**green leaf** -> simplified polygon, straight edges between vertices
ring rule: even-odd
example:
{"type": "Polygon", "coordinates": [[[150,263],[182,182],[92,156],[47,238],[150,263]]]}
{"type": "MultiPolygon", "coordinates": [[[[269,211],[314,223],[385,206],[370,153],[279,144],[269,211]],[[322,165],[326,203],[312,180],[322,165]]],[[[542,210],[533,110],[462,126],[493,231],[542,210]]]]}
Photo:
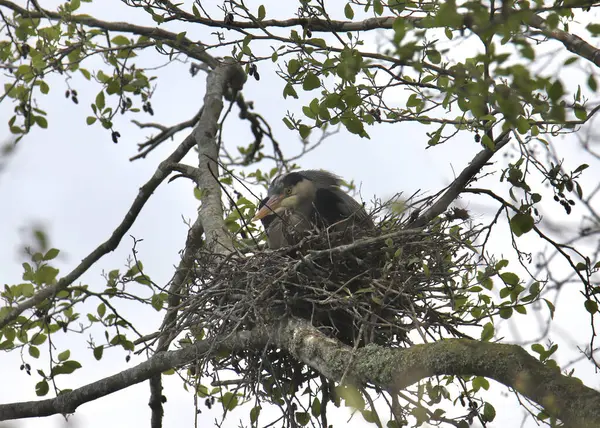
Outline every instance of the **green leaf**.
{"type": "Polygon", "coordinates": [[[321,83],[318,77],[313,73],[309,71],[305,76],[304,79],[303,84],[303,88],[305,91],[309,91],[320,87],[321,83]]]}
{"type": "Polygon", "coordinates": [[[295,414],[296,422],[302,426],[304,426],[308,424],[310,420],[310,415],[306,412],[296,412],[295,414]]]}
{"type": "Polygon", "coordinates": [[[522,213],[518,213],[510,219],[510,226],[513,233],[518,237],[522,235],[527,233],[533,229],[534,225],[534,221],[533,217],[529,214],[522,213]]]}
{"type": "Polygon", "coordinates": [[[39,81],[40,92],[43,94],[48,94],[50,89],[47,83],[43,81],[39,81]]]}
{"type": "Polygon", "coordinates": [[[105,99],[104,92],[102,91],[100,91],[97,95],[95,100],[95,104],[99,110],[103,110],[105,106],[105,99]]]}
{"type": "Polygon", "coordinates": [[[119,46],[122,45],[126,45],[130,44],[130,40],[126,37],[122,35],[118,35],[111,40],[112,43],[119,46]]]}
{"type": "Polygon", "coordinates": [[[354,17],[354,13],[350,3],[347,3],[344,9],[344,13],[346,18],[350,20],[352,20],[354,17]]]}
{"type": "Polygon", "coordinates": [[[296,91],[293,86],[289,83],[284,87],[283,94],[284,99],[288,97],[286,96],[291,96],[296,99],[298,98],[297,92],[296,91]]]}
{"type": "Polygon", "coordinates": [[[383,14],[384,9],[381,0],[374,0],[373,3],[373,8],[375,13],[380,16],[381,15],[383,14]]]}
{"type": "Polygon", "coordinates": [[[91,78],[91,74],[87,69],[81,68],[79,70],[84,77],[88,80],[92,79],[91,78]]]}
{"type": "Polygon", "coordinates": [[[519,116],[517,120],[517,129],[520,134],[525,134],[530,130],[531,126],[529,122],[525,117],[521,116],[519,116]]]}
{"type": "Polygon", "coordinates": [[[151,304],[153,308],[157,311],[160,311],[163,307],[164,300],[160,294],[154,294],[151,299],[151,304]]]}
{"type": "Polygon", "coordinates": [[[293,130],[294,129],[294,125],[291,122],[287,117],[284,117],[282,120],[286,126],[287,126],[289,130],[293,130]]]}
{"type": "Polygon", "coordinates": [[[47,338],[47,336],[46,335],[41,333],[36,333],[31,339],[30,343],[33,345],[40,345],[44,343],[47,338]]]}
{"type": "Polygon", "coordinates": [[[480,389],[488,390],[490,385],[488,380],[485,378],[481,376],[476,376],[472,381],[472,386],[475,392],[476,392],[480,389]]]}
{"type": "Polygon", "coordinates": [[[62,362],[62,361],[66,361],[70,356],[70,350],[66,350],[58,354],[58,360],[62,362]]]}
{"type": "Polygon", "coordinates": [[[594,36],[600,35],[600,24],[596,23],[591,23],[587,25],[586,29],[594,36]]]}
{"type": "Polygon", "coordinates": [[[434,49],[430,50],[429,49],[426,53],[427,56],[430,61],[435,64],[439,64],[441,61],[441,56],[440,52],[434,49]]]}
{"type": "Polygon", "coordinates": [[[319,417],[321,413],[321,405],[320,401],[316,396],[312,403],[311,408],[311,414],[315,417],[319,417]]]}
{"type": "Polygon", "coordinates": [[[104,303],[100,303],[97,308],[97,312],[100,318],[104,317],[106,311],[106,307],[104,303]]]}
{"type": "Polygon", "coordinates": [[[588,86],[591,90],[595,92],[596,91],[598,86],[594,75],[592,74],[589,75],[587,82],[588,86]]]}
{"type": "Polygon", "coordinates": [[[40,354],[39,348],[38,348],[35,346],[29,346],[28,352],[29,350],[29,355],[34,358],[39,358],[40,354]]]}
{"type": "Polygon", "coordinates": [[[551,317],[552,320],[554,318],[555,308],[554,304],[548,300],[547,299],[543,299],[545,302],[550,311],[551,317]]]}
{"type": "Polygon", "coordinates": [[[265,18],[266,14],[266,11],[264,5],[260,5],[258,9],[258,20],[261,21],[265,18]]]}
{"type": "Polygon", "coordinates": [[[578,119],[583,121],[587,119],[588,116],[585,108],[579,105],[576,105],[574,108],[574,113],[575,115],[578,119]]]}
{"type": "Polygon", "coordinates": [[[59,365],[53,367],[51,372],[53,376],[55,376],[61,374],[69,374],[73,373],[76,369],[78,369],[82,367],[80,363],[77,361],[72,360],[68,360],[59,365]]]}
{"type": "Polygon", "coordinates": [[[51,248],[51,249],[47,251],[43,258],[43,260],[48,261],[53,259],[57,257],[60,252],[61,251],[55,248],[51,248]]]}
{"type": "Polygon", "coordinates": [[[495,330],[493,325],[490,321],[483,326],[483,328],[481,334],[481,340],[484,341],[488,341],[493,338],[494,334],[494,330],[495,330]]]}
{"type": "Polygon", "coordinates": [[[483,407],[483,417],[484,421],[489,422],[493,421],[495,419],[496,415],[496,411],[494,407],[490,403],[486,402],[485,403],[483,407]]]}
{"type": "Polygon", "coordinates": [[[33,284],[29,283],[23,283],[21,286],[21,295],[28,298],[33,296],[35,293],[34,287],[33,284]]]}
{"type": "Polygon", "coordinates": [[[495,149],[495,145],[494,143],[487,134],[484,134],[481,141],[482,145],[492,151],[496,150],[495,149]]]}
{"type": "Polygon", "coordinates": [[[230,392],[225,392],[227,393],[224,393],[220,400],[225,410],[231,411],[236,407],[238,403],[238,399],[236,395],[230,392]]]}
{"type": "Polygon", "coordinates": [[[311,128],[305,125],[300,125],[298,129],[301,137],[302,139],[306,139],[310,135],[311,129],[311,128]]]}
{"type": "Polygon", "coordinates": [[[48,125],[47,119],[45,117],[41,116],[35,116],[35,122],[41,127],[39,128],[47,129],[48,125]]]}
{"type": "Polygon", "coordinates": [[[49,391],[49,386],[47,382],[48,381],[42,380],[36,384],[35,391],[36,389],[36,395],[39,396],[45,396],[49,391]]]}
{"type": "Polygon", "coordinates": [[[362,121],[355,117],[352,117],[348,118],[342,119],[342,122],[348,131],[354,134],[361,135],[364,133],[364,125],[362,121]]]}
{"type": "Polygon", "coordinates": [[[597,311],[598,313],[598,305],[596,301],[590,300],[589,299],[585,301],[584,305],[586,309],[590,314],[595,314],[597,311]]]}
{"type": "Polygon", "coordinates": [[[252,424],[254,424],[257,422],[261,409],[260,405],[255,407],[253,407],[250,412],[250,419],[252,424]]]}
{"type": "Polygon", "coordinates": [[[97,119],[97,118],[92,116],[88,116],[86,119],[86,121],[87,125],[91,125],[95,123],[97,119]]]}
{"type": "Polygon", "coordinates": [[[505,283],[509,285],[515,286],[519,284],[519,276],[511,272],[506,272],[501,274],[500,275],[500,276],[505,283]]]}
{"type": "Polygon", "coordinates": [[[503,307],[499,309],[499,313],[500,317],[504,319],[508,319],[512,316],[513,312],[513,311],[512,307],[503,307]]]}
{"type": "Polygon", "coordinates": [[[562,84],[560,80],[556,80],[550,87],[548,90],[548,94],[549,98],[553,101],[556,101],[560,99],[564,94],[564,89],[562,84]]]}
{"type": "Polygon", "coordinates": [[[103,354],[103,349],[104,349],[103,345],[99,346],[98,346],[93,349],[93,353],[94,357],[96,360],[100,360],[102,358],[103,354]]]}

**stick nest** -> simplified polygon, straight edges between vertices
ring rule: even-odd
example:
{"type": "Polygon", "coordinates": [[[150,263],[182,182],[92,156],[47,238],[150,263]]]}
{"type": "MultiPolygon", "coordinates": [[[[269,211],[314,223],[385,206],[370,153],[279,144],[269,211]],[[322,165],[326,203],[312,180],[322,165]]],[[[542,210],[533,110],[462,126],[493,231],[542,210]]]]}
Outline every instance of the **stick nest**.
{"type": "Polygon", "coordinates": [[[224,259],[211,254],[201,254],[196,265],[193,285],[182,306],[176,328],[179,333],[189,328],[205,337],[224,337],[234,332],[272,323],[286,316],[296,316],[308,320],[326,334],[352,346],[362,346],[369,343],[390,346],[411,345],[411,332],[416,331],[422,338],[433,333],[457,335],[457,327],[466,322],[453,316],[463,274],[473,268],[473,255],[467,235],[471,232],[464,222],[456,224],[455,218],[449,216],[424,229],[406,229],[405,221],[386,219],[374,230],[342,234],[317,233],[306,236],[297,246],[276,251],[264,250],[250,254],[234,253],[224,259]]]}

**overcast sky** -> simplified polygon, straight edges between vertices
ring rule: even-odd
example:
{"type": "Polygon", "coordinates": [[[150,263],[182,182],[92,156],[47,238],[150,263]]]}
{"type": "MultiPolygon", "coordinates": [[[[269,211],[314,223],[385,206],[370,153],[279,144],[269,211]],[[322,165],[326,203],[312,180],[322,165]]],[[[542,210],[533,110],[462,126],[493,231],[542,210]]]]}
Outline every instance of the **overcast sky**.
{"type": "MultiPolygon", "coordinates": [[[[23,256],[19,249],[31,240],[27,232],[34,225],[41,225],[47,231],[51,245],[62,250],[58,262],[62,276],[75,267],[82,258],[108,237],[127,211],[140,186],[147,181],[160,161],[171,152],[187,133],[180,133],[173,142],[165,143],[145,160],[128,161],[147,134],[120,118],[116,126],[122,136],[118,145],[111,142],[110,133],[99,126],[88,127],[84,120],[99,88],[77,77],[69,82],[79,93],[79,106],[64,98],[66,87],[63,76],[48,79],[52,92],[39,100],[40,107],[48,112],[49,129],[41,132],[37,128],[21,141],[0,176],[0,281],[11,285],[21,281],[23,256]]],[[[448,184],[479,149],[468,134],[461,135],[450,144],[426,150],[426,132],[433,129],[408,123],[368,128],[371,139],[365,140],[345,132],[334,135],[321,147],[302,159],[301,167],[328,169],[347,179],[354,179],[361,188],[362,197],[367,201],[375,197],[385,198],[398,192],[435,191],[448,184]]],[[[197,206],[190,183],[177,180],[170,184],[163,184],[154,194],[117,250],[106,256],[82,277],[81,282],[99,290],[103,285],[102,271],[123,267],[131,251],[132,235],[143,240],[138,246],[139,256],[154,281],[165,285],[170,278],[186,238],[187,228],[181,218],[194,219],[197,206]]],[[[175,63],[154,72],[160,77],[152,100],[155,116],[138,119],[170,125],[189,119],[200,107],[204,93],[206,75],[202,72],[193,79],[188,73],[189,64],[175,63]]],[[[80,407],[73,420],[85,427],[122,427],[149,423],[148,384],[144,383],[80,407]]],[[[280,122],[286,110],[300,112],[301,102],[281,99],[283,85],[268,63],[260,63],[261,81],[249,79],[244,89],[245,99],[254,101],[255,109],[269,121],[284,151],[289,154],[300,150],[299,137],[280,122]]],[[[71,376],[60,379],[62,388],[78,387],[139,363],[143,359],[135,357],[126,365],[124,353],[117,349],[106,351],[101,362],[95,362],[85,344],[87,334],[72,338],[57,334],[56,339],[57,353],[70,347],[72,358],[81,361],[84,367],[71,376]]],[[[556,318],[564,317],[553,339],[568,347],[558,360],[567,361],[577,354],[572,345],[584,344],[588,337],[587,318],[575,293],[565,293],[570,303],[558,305],[556,318]]],[[[34,387],[39,378],[19,371],[20,356],[2,353],[2,383],[0,403],[37,399],[34,387]]],[[[193,395],[184,392],[176,376],[165,377],[167,399],[164,426],[192,426],[194,416],[193,395]]],[[[142,12],[133,11],[115,0],[102,0],[80,10],[106,19],[127,21],[153,26],[142,12]]],[[[251,142],[248,124],[238,120],[235,107],[226,127],[225,143],[231,148],[251,142]]],[[[146,333],[154,331],[163,317],[152,309],[126,308],[127,316],[146,333]]],[[[268,17],[291,17],[296,7],[294,2],[264,1],[268,17]]],[[[520,420],[520,410],[502,411],[502,401],[495,401],[498,417],[493,426],[503,427],[520,420]]],[[[18,423],[20,427],[46,427],[61,423],[62,417],[56,417],[18,423]]],[[[517,328],[522,338],[535,336],[538,324],[530,317],[517,328]]],[[[215,40],[206,29],[189,27],[187,37],[208,42],[215,40]]],[[[579,375],[590,386],[598,388],[598,377],[584,364],[579,375]]],[[[216,406],[212,411],[204,410],[199,420],[207,425],[221,413],[216,406]]],[[[154,53],[142,57],[145,66],[162,64],[165,59],[154,53]]],[[[0,118],[10,117],[13,106],[5,102],[0,108],[0,118]]],[[[495,247],[505,255],[510,254],[511,248],[499,238],[495,247]]],[[[566,155],[572,150],[573,142],[565,138],[560,149],[566,155]]],[[[43,358],[38,361],[27,360],[35,369],[48,367],[43,358]]],[[[557,221],[575,221],[556,211],[557,221]]],[[[238,421],[232,417],[224,426],[238,426],[238,421]]],[[[594,183],[598,179],[588,174],[585,182],[594,183]]],[[[505,327],[502,332],[510,340],[511,330],[505,327]]],[[[484,219],[484,213],[474,212],[475,219],[484,219]]],[[[46,0],[43,5],[49,8],[56,2],[46,0]]],[[[92,70],[99,62],[90,62],[87,68],[92,70]]],[[[196,163],[193,155],[187,158],[190,164],[196,163]]],[[[362,426],[360,415],[354,422],[362,426]]],[[[99,339],[103,331],[94,330],[99,339]]],[[[9,134],[0,129],[0,136],[9,134]]]]}

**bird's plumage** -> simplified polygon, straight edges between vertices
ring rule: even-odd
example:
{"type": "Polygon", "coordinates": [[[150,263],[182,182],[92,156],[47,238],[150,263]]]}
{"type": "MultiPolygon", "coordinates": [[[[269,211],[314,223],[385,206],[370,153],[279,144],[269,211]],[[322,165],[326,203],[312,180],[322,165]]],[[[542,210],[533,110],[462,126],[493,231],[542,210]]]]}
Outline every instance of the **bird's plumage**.
{"type": "Polygon", "coordinates": [[[261,203],[260,208],[255,218],[261,218],[267,234],[269,247],[275,249],[294,244],[299,241],[302,235],[312,229],[327,230],[338,232],[357,227],[371,229],[374,225],[363,206],[343,191],[340,187],[342,180],[337,176],[326,171],[312,170],[304,170],[281,175],[274,179],[269,188],[267,197],[261,203]]]}

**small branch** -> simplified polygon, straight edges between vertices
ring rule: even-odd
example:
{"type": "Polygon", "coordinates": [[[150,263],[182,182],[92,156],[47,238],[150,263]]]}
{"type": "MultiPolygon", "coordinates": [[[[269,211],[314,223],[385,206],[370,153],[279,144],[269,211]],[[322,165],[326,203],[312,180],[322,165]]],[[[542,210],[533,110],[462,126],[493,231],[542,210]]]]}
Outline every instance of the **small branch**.
{"type": "Polygon", "coordinates": [[[3,6],[29,19],[45,19],[75,23],[85,25],[89,27],[134,34],[138,36],[143,35],[155,40],[160,40],[169,46],[176,50],[184,52],[189,56],[202,62],[213,68],[218,65],[218,61],[206,52],[206,46],[200,42],[196,41],[192,41],[186,37],[181,37],[176,33],[167,31],[157,27],[146,27],[132,24],[125,22],[112,22],[99,20],[88,15],[79,15],[63,14],[40,8],[39,11],[32,11],[22,7],[8,0],[0,0],[0,6],[3,6]]]}
{"type": "Polygon", "coordinates": [[[171,368],[178,367],[194,361],[218,349],[261,349],[267,342],[265,331],[245,331],[234,335],[218,343],[218,347],[213,341],[205,340],[180,350],[159,353],[146,361],[134,367],[63,394],[55,398],[38,401],[32,401],[0,405],[0,421],[6,420],[48,416],[56,414],[71,414],[81,405],[124,389],[144,381],[171,368]]]}
{"type": "Polygon", "coordinates": [[[146,124],[133,120],[132,122],[141,128],[154,127],[162,131],[156,136],[151,138],[145,142],[138,145],[140,153],[130,158],[130,162],[145,157],[163,142],[172,137],[180,131],[195,125],[202,113],[202,107],[199,112],[194,115],[191,119],[170,127],[166,127],[159,124],[150,123],[146,124]]]}
{"type": "Polygon", "coordinates": [[[500,135],[495,142],[495,150],[493,151],[486,148],[478,153],[467,166],[451,184],[441,197],[426,211],[413,221],[408,224],[406,228],[416,228],[424,226],[436,217],[444,212],[448,207],[458,196],[461,192],[475,176],[486,164],[492,157],[496,153],[506,145],[510,140],[508,131],[500,135]]]}
{"type": "Polygon", "coordinates": [[[140,189],[137,196],[122,221],[113,232],[110,238],[85,257],[79,265],[56,283],[46,287],[37,292],[33,297],[18,305],[10,312],[0,319],[0,329],[12,322],[22,313],[26,310],[34,307],[45,300],[50,298],[70,285],[76,280],[104,255],[115,250],[123,237],[131,227],[147,201],[160,184],[164,181],[171,172],[170,166],[179,162],[195,144],[195,139],[190,136],[185,139],[171,155],[159,164],[154,174],[140,189]]]}

